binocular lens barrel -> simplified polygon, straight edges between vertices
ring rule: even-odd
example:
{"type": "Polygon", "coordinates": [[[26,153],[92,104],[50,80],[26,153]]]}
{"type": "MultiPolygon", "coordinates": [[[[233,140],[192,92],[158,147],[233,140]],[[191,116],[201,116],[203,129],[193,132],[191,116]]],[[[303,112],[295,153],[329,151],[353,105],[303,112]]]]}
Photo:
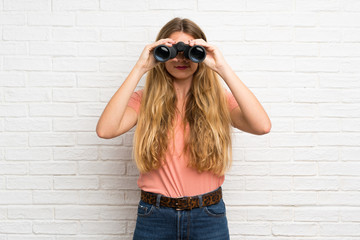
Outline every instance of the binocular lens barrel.
{"type": "Polygon", "coordinates": [[[155,48],[153,53],[156,60],[160,62],[165,62],[173,58],[175,58],[179,51],[180,52],[184,52],[184,56],[192,61],[196,63],[199,63],[203,61],[206,57],[206,53],[205,48],[199,45],[196,45],[192,47],[182,42],[179,42],[171,47],[169,47],[165,45],[160,45],[155,48]]]}
{"type": "Polygon", "coordinates": [[[156,47],[154,51],[154,56],[157,61],[164,62],[168,61],[170,58],[170,48],[165,45],[161,45],[157,47],[156,47]]]}

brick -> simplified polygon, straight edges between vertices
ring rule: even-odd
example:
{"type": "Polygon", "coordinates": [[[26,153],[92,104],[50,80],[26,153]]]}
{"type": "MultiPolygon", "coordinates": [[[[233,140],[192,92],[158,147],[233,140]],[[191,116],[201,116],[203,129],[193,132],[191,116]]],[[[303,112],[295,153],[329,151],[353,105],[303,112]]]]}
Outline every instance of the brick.
{"type": "Polygon", "coordinates": [[[96,174],[103,175],[101,174],[110,175],[121,175],[125,174],[126,167],[124,163],[120,162],[108,162],[110,161],[102,162],[85,162],[83,161],[79,163],[79,173],[82,175],[91,175],[96,174]]]}
{"type": "Polygon", "coordinates": [[[355,223],[322,223],[324,224],[320,224],[319,230],[319,234],[322,236],[332,236],[336,235],[337,236],[360,236],[360,229],[359,224],[355,223]]]}
{"type": "Polygon", "coordinates": [[[85,56],[83,57],[92,56],[97,56],[95,57],[104,56],[108,57],[115,56],[123,56],[124,52],[124,44],[120,43],[104,43],[98,44],[100,43],[93,43],[95,44],[89,43],[91,44],[82,44],[77,48],[79,48],[78,52],[79,56],[85,56]]]}
{"type": "Polygon", "coordinates": [[[48,177],[36,177],[30,176],[32,177],[8,177],[7,180],[7,189],[31,190],[47,190],[52,189],[53,182],[52,178],[48,177]]]}
{"type": "Polygon", "coordinates": [[[335,191],[339,189],[339,181],[335,178],[319,178],[301,177],[297,177],[295,178],[294,179],[294,190],[300,191],[304,190],[305,191],[309,190],[310,191],[317,191],[315,190],[322,191],[335,191]]]}
{"type": "Polygon", "coordinates": [[[13,56],[20,55],[26,55],[27,53],[27,48],[25,43],[6,42],[0,42],[0,54],[4,56],[9,55],[13,56]]]}
{"type": "Polygon", "coordinates": [[[292,26],[299,27],[315,27],[317,24],[317,13],[301,12],[295,13],[297,12],[291,12],[293,13],[288,13],[270,14],[268,17],[268,21],[271,27],[272,26],[287,26],[294,27],[292,26]]]}
{"type": "Polygon", "coordinates": [[[81,103],[76,105],[78,106],[78,115],[81,117],[99,117],[102,113],[106,106],[106,104],[102,103],[93,104],[81,103]]]}
{"type": "Polygon", "coordinates": [[[91,132],[79,132],[77,135],[77,144],[82,145],[99,145],[97,144],[106,145],[122,145],[123,143],[123,138],[122,136],[110,139],[103,139],[99,138],[95,132],[95,131],[91,132]]]}
{"type": "Polygon", "coordinates": [[[34,42],[36,43],[31,43],[29,49],[30,54],[36,56],[36,55],[47,56],[74,56],[78,54],[78,47],[73,43],[56,43],[38,42],[34,42]]]}
{"type": "Polygon", "coordinates": [[[73,175],[77,173],[77,164],[72,162],[58,162],[54,163],[50,162],[40,162],[38,163],[30,163],[30,167],[29,167],[31,176],[32,175],[73,175]]]}
{"type": "Polygon", "coordinates": [[[299,59],[295,61],[295,70],[299,72],[338,72],[340,68],[340,64],[339,60],[333,59],[299,59]]]}
{"type": "Polygon", "coordinates": [[[214,11],[216,12],[221,11],[227,11],[231,12],[238,11],[245,11],[246,9],[246,4],[245,0],[241,0],[237,1],[226,0],[221,2],[215,1],[211,1],[199,0],[198,3],[198,9],[201,11],[207,11],[205,12],[214,11]]]}
{"type": "Polygon", "coordinates": [[[359,176],[360,174],[359,170],[360,168],[360,164],[354,163],[320,163],[319,166],[319,175],[322,176],[359,176]]]}
{"type": "Polygon", "coordinates": [[[230,222],[229,224],[229,228],[232,234],[237,235],[250,235],[265,236],[269,236],[271,233],[271,225],[267,223],[245,222],[230,222]]]}
{"type": "Polygon", "coordinates": [[[24,164],[5,163],[4,163],[0,163],[0,174],[3,175],[23,175],[27,173],[28,171],[28,167],[24,164]]]}
{"type": "MultiPolygon", "coordinates": [[[[293,216],[293,210],[290,208],[283,207],[279,208],[273,207],[255,207],[253,208],[249,208],[247,211],[247,219],[250,221],[291,221],[291,220],[293,216]]],[[[230,211],[233,210],[232,208],[230,211]]]]}
{"type": "Polygon", "coordinates": [[[115,191],[85,191],[79,193],[79,199],[80,197],[79,203],[83,205],[99,204],[112,205],[119,205],[124,203],[124,194],[123,192],[115,191]]]}
{"type": "Polygon", "coordinates": [[[351,133],[320,133],[322,134],[318,134],[317,139],[318,137],[318,145],[323,146],[359,146],[360,142],[359,134],[351,133]]]}
{"type": "Polygon", "coordinates": [[[62,72],[73,71],[86,72],[97,71],[99,68],[99,64],[97,59],[93,58],[56,58],[54,59],[53,60],[53,70],[62,72]]]}
{"type": "Polygon", "coordinates": [[[256,148],[254,149],[246,149],[245,152],[245,159],[246,161],[259,162],[270,161],[268,162],[277,161],[288,161],[292,159],[292,154],[293,156],[292,150],[288,149],[279,149],[281,148],[275,149],[274,148],[268,149],[262,149],[256,148]]]}
{"type": "Polygon", "coordinates": [[[55,11],[67,11],[86,10],[98,10],[99,8],[99,0],[84,0],[80,1],[62,0],[53,0],[52,3],[52,9],[55,11]]]}
{"type": "Polygon", "coordinates": [[[325,119],[296,119],[294,122],[294,130],[297,132],[339,132],[340,130],[340,121],[336,119],[327,119],[323,118],[325,119]]]}
{"type": "Polygon", "coordinates": [[[314,104],[304,103],[278,103],[280,104],[273,105],[270,110],[270,115],[274,117],[314,117],[316,113],[315,105],[314,104]]]}
{"type": "Polygon", "coordinates": [[[4,72],[5,73],[0,73],[0,80],[1,78],[0,85],[2,87],[15,87],[25,86],[25,74],[20,73],[16,73],[4,72]]]}
{"type": "MultiPolygon", "coordinates": [[[[30,191],[0,191],[0,195],[2,196],[0,199],[0,205],[15,205],[32,204],[32,192],[30,191]]],[[[14,233],[20,233],[18,232],[11,232],[14,233]]],[[[5,227],[7,223],[5,221],[5,227]]],[[[0,228],[1,230],[1,226],[0,228]]]]}
{"type": "Polygon", "coordinates": [[[61,103],[63,104],[57,103],[50,103],[46,104],[42,103],[44,104],[29,104],[29,108],[30,116],[33,117],[55,117],[59,116],[64,117],[71,117],[75,115],[75,105],[70,103],[61,103]]]}
{"type": "Polygon", "coordinates": [[[291,28],[279,28],[281,29],[273,28],[261,28],[259,29],[254,29],[246,30],[245,33],[245,40],[247,41],[251,41],[264,42],[262,41],[269,42],[284,42],[291,41],[293,37],[291,36],[293,36],[291,28]]]}
{"type": "Polygon", "coordinates": [[[0,116],[3,117],[25,117],[27,114],[27,110],[26,105],[22,104],[1,104],[0,107],[0,116]]]}
{"type": "Polygon", "coordinates": [[[272,225],[272,233],[276,236],[311,236],[316,235],[318,231],[318,227],[316,224],[306,223],[276,223],[272,225]]]}
{"type": "MultiPolygon", "coordinates": [[[[141,50],[142,50],[144,46],[144,42],[148,41],[147,33],[144,29],[140,28],[134,28],[136,29],[130,28],[123,29],[121,28],[105,28],[107,29],[102,29],[101,34],[101,40],[105,42],[112,42],[116,41],[125,42],[139,42],[139,45],[141,45],[141,50]]],[[[122,46],[122,51],[124,51],[124,46],[122,46]]],[[[141,52],[140,53],[135,56],[139,56],[141,52]]]]}
{"type": "Polygon", "coordinates": [[[101,147],[99,152],[100,156],[100,159],[105,160],[111,160],[122,159],[127,160],[132,159],[132,148],[128,147],[107,147],[103,146],[105,147],[101,147]]]}
{"type": "Polygon", "coordinates": [[[312,206],[316,204],[317,202],[317,193],[315,192],[273,192],[272,196],[272,200],[271,204],[274,205],[299,206],[312,206]]]}
{"type": "MultiPolygon", "coordinates": [[[[1,25],[16,25],[20,26],[21,25],[25,25],[26,21],[26,15],[21,13],[15,14],[17,13],[12,12],[10,13],[2,12],[1,16],[0,17],[0,21],[1,25]]],[[[0,8],[1,10],[1,6],[0,8]]]]}
{"type": "Polygon", "coordinates": [[[234,163],[228,175],[243,175],[256,176],[256,175],[260,176],[267,175],[269,172],[269,165],[265,164],[236,164],[234,163]]]}
{"type": "Polygon", "coordinates": [[[118,27],[122,27],[124,23],[124,18],[123,14],[114,13],[110,12],[99,12],[91,13],[93,12],[88,13],[84,12],[81,12],[77,14],[77,18],[76,23],[78,26],[93,26],[91,27],[97,26],[118,27]]]}
{"type": "Polygon", "coordinates": [[[294,149],[293,156],[294,160],[297,161],[337,161],[339,158],[339,149],[336,147],[313,147],[309,148],[298,148],[294,149]]]}
{"type": "Polygon", "coordinates": [[[32,87],[74,87],[76,79],[75,78],[75,74],[69,73],[57,73],[53,72],[49,73],[44,73],[30,72],[28,75],[28,82],[27,84],[32,87]]]}
{"type": "Polygon", "coordinates": [[[75,189],[81,190],[85,190],[98,189],[99,187],[99,181],[97,177],[55,177],[54,180],[54,189],[61,190],[77,190],[75,189]]]}
{"type": "Polygon", "coordinates": [[[277,12],[292,11],[293,9],[293,3],[285,0],[276,0],[272,1],[260,0],[253,0],[255,1],[247,2],[247,11],[260,11],[277,12]]]}
{"type": "Polygon", "coordinates": [[[270,146],[273,147],[307,147],[314,146],[316,145],[316,141],[315,136],[313,133],[297,133],[291,134],[275,133],[270,136],[270,146]]]}
{"type": "Polygon", "coordinates": [[[271,120],[271,124],[272,124],[271,128],[271,132],[273,133],[280,132],[289,132],[293,131],[294,127],[293,126],[293,121],[289,118],[284,118],[284,119],[272,117],[271,120]]]}
{"type": "Polygon", "coordinates": [[[54,161],[55,160],[77,160],[75,161],[82,160],[97,160],[98,158],[98,148],[96,147],[58,147],[53,150],[54,161]]]}
{"type": "Polygon", "coordinates": [[[57,234],[62,235],[77,234],[77,225],[79,225],[75,222],[47,222],[37,221],[33,223],[33,230],[35,234],[57,234]]]}
{"type": "Polygon", "coordinates": [[[92,222],[82,221],[80,228],[81,233],[86,234],[112,234],[110,235],[117,234],[124,234],[125,230],[126,222],[118,221],[102,221],[100,222],[96,221],[92,222]]]}
{"type": "Polygon", "coordinates": [[[28,139],[28,134],[26,133],[10,133],[4,132],[6,133],[0,133],[0,147],[23,147],[27,146],[29,142],[28,139]]]}
{"type": "Polygon", "coordinates": [[[27,221],[19,221],[17,222],[0,222],[0,233],[3,234],[31,234],[32,232],[32,226],[31,222],[27,221]]]}
{"type": "Polygon", "coordinates": [[[7,71],[16,70],[22,70],[27,71],[25,70],[30,70],[34,71],[35,70],[40,71],[44,71],[51,70],[51,60],[50,58],[42,57],[5,57],[4,60],[4,67],[3,65],[4,70],[9,70],[7,71]]]}
{"type": "Polygon", "coordinates": [[[340,189],[346,191],[359,191],[360,189],[360,180],[356,178],[347,178],[345,179],[341,179],[340,182],[340,189]]]}
{"type": "Polygon", "coordinates": [[[29,137],[29,144],[32,148],[37,146],[41,147],[48,146],[71,146],[75,145],[75,138],[74,134],[70,133],[31,133],[29,137]]]}
{"type": "Polygon", "coordinates": [[[137,183],[138,177],[136,176],[132,177],[100,177],[100,188],[106,190],[128,190],[137,189],[137,183]]]}
{"type": "Polygon", "coordinates": [[[294,220],[298,222],[338,222],[339,220],[339,210],[336,208],[332,208],[312,207],[302,207],[294,210],[294,220]]]}
{"type": "Polygon", "coordinates": [[[355,103],[343,104],[330,104],[322,103],[324,104],[319,104],[319,116],[322,117],[351,117],[360,117],[360,112],[359,105],[355,103]]]}
{"type": "Polygon", "coordinates": [[[74,26],[75,24],[75,15],[71,13],[29,13],[28,16],[27,21],[29,25],[40,26],[74,26]]]}
{"type": "Polygon", "coordinates": [[[277,176],[313,176],[317,174],[317,165],[313,163],[274,163],[270,165],[270,175],[277,176]]]}
{"type": "Polygon", "coordinates": [[[5,101],[10,102],[49,102],[51,98],[50,90],[45,91],[44,89],[38,88],[8,88],[4,90],[4,93],[5,101]]]}
{"type": "Polygon", "coordinates": [[[324,42],[326,43],[330,41],[333,42],[340,42],[341,40],[341,31],[333,30],[329,30],[322,28],[318,29],[304,28],[296,28],[295,30],[294,39],[298,42],[307,42],[311,43],[316,42],[324,42]]]}
{"type": "Polygon", "coordinates": [[[96,124],[98,120],[98,118],[84,118],[80,119],[77,118],[73,119],[57,119],[53,120],[53,130],[57,132],[66,132],[79,131],[77,132],[85,131],[94,132],[96,128],[96,124]]]}
{"type": "Polygon", "coordinates": [[[49,119],[37,118],[26,119],[24,118],[7,118],[4,123],[6,132],[7,131],[12,132],[16,131],[17,132],[24,132],[28,131],[33,132],[39,132],[50,131],[51,129],[51,122],[49,119]]]}
{"type": "Polygon", "coordinates": [[[294,92],[294,102],[303,103],[315,103],[319,102],[326,103],[330,103],[332,102],[337,103],[341,102],[342,95],[341,97],[341,91],[336,90],[320,89],[305,89],[307,90],[301,89],[296,89],[294,92]]]}
{"type": "Polygon", "coordinates": [[[8,218],[11,219],[30,219],[34,220],[47,219],[52,219],[54,210],[50,207],[46,207],[30,206],[28,207],[19,207],[13,208],[15,207],[9,207],[8,210],[8,218]]]}
{"type": "Polygon", "coordinates": [[[224,197],[226,200],[227,204],[231,205],[242,206],[244,205],[249,206],[255,206],[268,205],[271,201],[271,194],[272,193],[263,191],[264,192],[248,192],[228,191],[224,191],[224,197]]]}
{"type": "Polygon", "coordinates": [[[34,204],[51,204],[55,205],[60,204],[78,204],[79,200],[79,196],[78,192],[74,191],[33,191],[33,200],[34,204]]]}
{"type": "Polygon", "coordinates": [[[134,11],[138,12],[140,11],[144,11],[148,9],[148,5],[152,5],[151,4],[144,0],[137,0],[129,2],[125,1],[109,0],[104,0],[100,1],[100,7],[102,10],[117,11],[134,11]]]}
{"type": "Polygon", "coordinates": [[[353,27],[359,27],[360,25],[359,21],[360,15],[359,13],[351,13],[339,12],[337,13],[327,13],[319,14],[319,26],[322,27],[333,27],[331,28],[338,27],[348,27],[346,28],[353,27]]]}
{"type": "Polygon", "coordinates": [[[300,1],[296,1],[296,11],[304,12],[315,11],[333,11],[340,10],[340,4],[338,0],[312,0],[302,0],[300,1]]]}
{"type": "Polygon", "coordinates": [[[81,206],[71,207],[63,206],[59,206],[55,208],[55,219],[58,220],[98,220],[100,217],[100,213],[101,209],[97,206],[81,206]]]}
{"type": "Polygon", "coordinates": [[[100,37],[100,33],[96,29],[80,28],[73,29],[71,28],[59,28],[61,27],[52,30],[52,39],[55,41],[67,41],[80,42],[97,41],[100,37]]]}
{"type": "Polygon", "coordinates": [[[245,189],[249,191],[267,191],[271,190],[278,191],[288,191],[292,189],[292,180],[293,179],[284,177],[280,178],[272,178],[274,177],[269,178],[265,177],[260,177],[262,178],[246,178],[246,187],[245,189]]]}
{"type": "Polygon", "coordinates": [[[60,102],[94,102],[98,100],[98,90],[96,89],[79,89],[81,88],[75,89],[77,88],[73,89],[55,88],[57,89],[53,89],[53,101],[60,102]]]}
{"type": "Polygon", "coordinates": [[[50,36],[50,32],[49,28],[45,27],[29,27],[17,26],[15,27],[4,27],[3,30],[3,38],[4,40],[13,41],[45,41],[49,40],[50,36]]]}
{"type": "Polygon", "coordinates": [[[51,1],[49,0],[4,0],[4,10],[19,11],[49,11],[51,8],[51,1]]]}

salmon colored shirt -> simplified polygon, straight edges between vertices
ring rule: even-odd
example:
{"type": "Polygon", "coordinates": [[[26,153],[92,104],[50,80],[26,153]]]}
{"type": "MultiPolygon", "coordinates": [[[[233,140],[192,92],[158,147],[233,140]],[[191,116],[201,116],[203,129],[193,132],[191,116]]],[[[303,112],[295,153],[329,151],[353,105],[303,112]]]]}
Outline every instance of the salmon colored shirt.
{"type": "MultiPolygon", "coordinates": [[[[189,156],[183,152],[184,144],[184,133],[181,118],[178,114],[176,121],[174,139],[170,139],[165,158],[165,163],[159,169],[150,171],[151,172],[140,174],[138,181],[139,188],[145,191],[161,194],[165,196],[172,197],[194,196],[213,191],[222,185],[225,177],[221,175],[221,177],[209,172],[204,172],[200,173],[196,170],[187,166],[189,160],[189,156]]],[[[129,101],[128,106],[134,109],[139,114],[140,110],[140,106],[143,90],[138,91],[133,93],[129,101]]],[[[238,105],[234,97],[230,92],[226,91],[228,107],[229,111],[233,110],[238,105]]]]}

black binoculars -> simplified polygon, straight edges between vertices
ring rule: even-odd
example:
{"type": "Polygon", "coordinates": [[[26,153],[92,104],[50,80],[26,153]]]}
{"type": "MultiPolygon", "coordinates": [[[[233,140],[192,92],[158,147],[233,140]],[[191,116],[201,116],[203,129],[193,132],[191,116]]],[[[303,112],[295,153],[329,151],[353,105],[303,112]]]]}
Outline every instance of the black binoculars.
{"type": "Polygon", "coordinates": [[[155,48],[153,53],[156,60],[160,62],[165,62],[171,59],[175,58],[178,53],[179,52],[183,52],[185,57],[196,63],[199,63],[203,61],[206,57],[206,53],[205,48],[199,45],[195,45],[192,47],[182,42],[178,42],[178,43],[170,47],[169,47],[165,45],[160,45],[155,48]]]}

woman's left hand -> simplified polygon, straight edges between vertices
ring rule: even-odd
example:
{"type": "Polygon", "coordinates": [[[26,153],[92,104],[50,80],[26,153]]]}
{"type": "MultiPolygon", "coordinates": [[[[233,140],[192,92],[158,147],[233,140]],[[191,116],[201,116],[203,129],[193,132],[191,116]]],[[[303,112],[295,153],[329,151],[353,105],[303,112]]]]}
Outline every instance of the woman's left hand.
{"type": "Polygon", "coordinates": [[[209,44],[205,41],[202,39],[196,39],[188,41],[191,47],[195,45],[199,45],[204,47],[206,51],[206,57],[204,61],[205,64],[213,70],[220,74],[221,71],[227,64],[221,52],[216,46],[209,44]]]}

